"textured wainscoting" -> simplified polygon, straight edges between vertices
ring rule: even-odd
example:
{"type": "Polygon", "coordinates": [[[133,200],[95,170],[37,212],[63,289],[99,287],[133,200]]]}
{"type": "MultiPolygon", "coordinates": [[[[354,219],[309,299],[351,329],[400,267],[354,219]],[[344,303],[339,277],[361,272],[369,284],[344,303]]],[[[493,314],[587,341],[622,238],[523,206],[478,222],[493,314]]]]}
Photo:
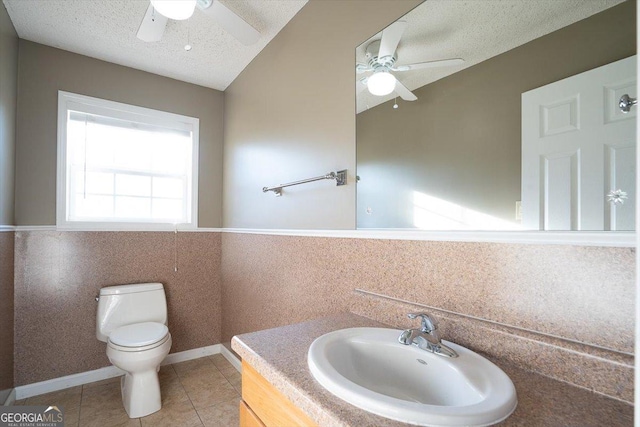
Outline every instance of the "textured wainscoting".
{"type": "Polygon", "coordinates": [[[457,330],[465,345],[493,355],[499,355],[501,351],[512,353],[511,360],[530,370],[538,364],[555,363],[543,374],[567,381],[581,376],[580,386],[594,389],[603,378],[620,378],[618,382],[598,391],[628,402],[632,397],[635,279],[635,253],[634,249],[573,246],[351,239],[224,233],[222,238],[223,314],[222,324],[223,338],[226,342],[234,335],[293,323],[337,312],[352,311],[393,324],[410,326],[413,322],[400,320],[397,313],[408,308],[370,300],[364,304],[363,294],[353,293],[353,289],[361,289],[414,303],[479,319],[486,331],[496,334],[510,334],[515,330],[524,330],[520,338],[508,341],[510,347],[500,348],[500,341],[492,345],[481,332],[464,334],[466,324],[454,316],[447,316],[442,322],[452,321],[449,332],[457,330]],[[540,347],[526,349],[526,342],[539,340],[550,349],[559,348],[561,352],[536,353],[540,347]],[[573,352],[587,355],[577,365],[562,357],[573,352]],[[599,358],[610,364],[598,364],[599,358]]]}
{"type": "Polygon", "coordinates": [[[14,231],[0,231],[0,405],[3,404],[10,390],[14,385],[13,365],[14,339],[13,333],[14,327],[14,231]]]}
{"type": "Polygon", "coordinates": [[[333,313],[349,311],[352,287],[350,282],[352,276],[350,262],[342,257],[352,258],[353,242],[346,239],[295,237],[248,234],[222,233],[222,279],[223,283],[222,298],[223,313],[222,320],[223,341],[228,343],[234,335],[300,322],[333,313]]]}
{"type": "Polygon", "coordinates": [[[168,301],[169,328],[173,339],[172,353],[219,343],[221,335],[220,278],[221,238],[218,232],[183,232],[176,236],[171,232],[93,232],[17,231],[15,241],[15,383],[21,385],[100,368],[110,364],[105,354],[105,344],[95,338],[96,296],[102,286],[142,282],[159,282],[164,283],[168,301]],[[174,259],[176,246],[178,271],[174,272],[174,259]]]}

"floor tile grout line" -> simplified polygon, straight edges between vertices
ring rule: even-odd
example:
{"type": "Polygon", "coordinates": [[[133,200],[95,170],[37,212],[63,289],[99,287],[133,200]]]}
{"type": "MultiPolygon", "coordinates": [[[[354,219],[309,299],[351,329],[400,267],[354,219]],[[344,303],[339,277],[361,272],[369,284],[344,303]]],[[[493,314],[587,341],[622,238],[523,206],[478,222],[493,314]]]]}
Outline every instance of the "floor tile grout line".
{"type": "MultiPolygon", "coordinates": [[[[230,386],[235,392],[235,398],[241,398],[241,392],[235,387],[230,378],[233,375],[226,375],[224,371],[227,363],[231,369],[233,366],[225,360],[221,363],[222,369],[216,363],[213,358],[209,355],[206,365],[215,366],[215,372],[219,373],[222,378],[224,378],[224,382],[230,386]]],[[[100,380],[95,382],[81,385],[80,387],[79,406],[77,411],[78,417],[77,423],[78,427],[82,425],[82,418],[86,411],[86,407],[88,396],[89,388],[100,380]]],[[[205,423],[194,403],[192,398],[189,394],[183,382],[184,378],[181,377],[174,364],[164,365],[170,367],[186,395],[202,426],[204,427],[205,423]]],[[[207,406],[207,408],[217,406],[224,402],[222,400],[207,406]]],[[[142,418],[137,418],[138,426],[143,427],[142,418]]],[[[30,399],[24,399],[23,404],[27,404],[30,399]]],[[[201,410],[206,408],[202,407],[201,410]]]]}
{"type": "Polygon", "coordinates": [[[173,366],[173,364],[169,365],[170,366],[171,366],[175,373],[179,383],[182,388],[183,389],[188,400],[196,414],[196,415],[200,421],[201,425],[204,427],[204,422],[201,417],[191,398],[188,393],[182,382],[182,380],[173,366]]]}
{"type": "MultiPolygon", "coordinates": [[[[235,387],[227,377],[220,369],[215,363],[212,356],[207,357],[215,369],[232,389],[234,390],[236,395],[235,398],[241,398],[241,394],[235,387]]],[[[189,394],[186,390],[186,388],[182,382],[182,379],[176,370],[177,377],[181,385],[185,391],[190,402],[202,424],[204,427],[204,422],[202,419],[198,408],[196,408],[194,403],[189,394]]],[[[215,407],[225,401],[221,400],[205,407],[199,408],[202,410],[211,407],[215,407]]],[[[230,363],[229,366],[233,367],[230,363]]]]}
{"type": "Polygon", "coordinates": [[[183,383],[182,384],[182,379],[175,368],[174,367],[172,363],[171,365],[170,365],[176,374],[176,376],[180,385],[184,391],[190,403],[202,425],[204,427],[204,423],[198,412],[198,411],[193,402],[183,383]]]}
{"type": "Polygon", "coordinates": [[[196,414],[196,415],[200,421],[202,426],[204,427],[204,422],[201,417],[200,414],[191,401],[192,407],[193,407],[196,414]]]}
{"type": "MultiPolygon", "coordinates": [[[[218,370],[227,381],[234,389],[241,398],[242,396],[241,391],[239,391],[236,387],[231,381],[230,379],[214,362],[214,364],[218,370]]],[[[226,358],[225,361],[229,366],[231,368],[233,368],[235,373],[238,373],[230,362],[226,361],[226,358]]]]}
{"type": "MultiPolygon", "coordinates": [[[[219,366],[214,362],[214,365],[223,376],[230,382],[229,376],[227,376],[219,366]]],[[[234,372],[239,372],[229,363],[225,358],[225,363],[229,365],[230,368],[234,369],[234,372]]]]}

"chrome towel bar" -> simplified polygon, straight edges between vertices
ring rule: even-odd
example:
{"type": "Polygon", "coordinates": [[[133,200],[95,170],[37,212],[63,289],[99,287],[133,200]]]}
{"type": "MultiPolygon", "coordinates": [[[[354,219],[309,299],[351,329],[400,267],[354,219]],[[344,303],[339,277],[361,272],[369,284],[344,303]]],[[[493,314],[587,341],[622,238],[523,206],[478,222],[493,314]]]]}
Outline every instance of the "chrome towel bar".
{"type": "Polygon", "coordinates": [[[336,181],[336,186],[346,185],[347,181],[347,170],[342,170],[335,172],[330,172],[324,175],[292,182],[271,187],[263,187],[262,191],[266,193],[267,192],[272,191],[278,196],[282,196],[282,189],[286,187],[303,184],[326,179],[331,179],[336,181]]]}

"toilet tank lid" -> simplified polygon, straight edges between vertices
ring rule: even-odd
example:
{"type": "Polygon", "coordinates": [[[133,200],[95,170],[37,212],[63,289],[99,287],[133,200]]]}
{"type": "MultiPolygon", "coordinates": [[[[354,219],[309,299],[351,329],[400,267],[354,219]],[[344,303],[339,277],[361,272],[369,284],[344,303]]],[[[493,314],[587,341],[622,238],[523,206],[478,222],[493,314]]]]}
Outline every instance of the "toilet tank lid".
{"type": "Polygon", "coordinates": [[[135,293],[153,291],[164,289],[162,283],[142,283],[140,284],[132,284],[112,286],[105,287],[100,289],[100,295],[115,295],[135,293]]]}

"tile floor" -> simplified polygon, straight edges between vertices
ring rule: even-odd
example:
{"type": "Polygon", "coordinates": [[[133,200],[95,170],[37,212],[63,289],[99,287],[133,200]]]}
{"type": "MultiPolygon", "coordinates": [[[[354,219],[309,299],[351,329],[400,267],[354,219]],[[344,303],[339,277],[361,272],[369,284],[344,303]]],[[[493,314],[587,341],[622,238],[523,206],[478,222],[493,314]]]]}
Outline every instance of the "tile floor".
{"type": "Polygon", "coordinates": [[[142,427],[146,426],[161,427],[230,427],[239,425],[239,405],[241,393],[241,374],[220,354],[214,355],[161,367],[159,374],[163,406],[160,411],[143,418],[129,419],[122,405],[120,390],[120,378],[109,379],[18,401],[15,405],[55,405],[64,407],[65,419],[65,427],[102,427],[131,426],[142,427]]]}

